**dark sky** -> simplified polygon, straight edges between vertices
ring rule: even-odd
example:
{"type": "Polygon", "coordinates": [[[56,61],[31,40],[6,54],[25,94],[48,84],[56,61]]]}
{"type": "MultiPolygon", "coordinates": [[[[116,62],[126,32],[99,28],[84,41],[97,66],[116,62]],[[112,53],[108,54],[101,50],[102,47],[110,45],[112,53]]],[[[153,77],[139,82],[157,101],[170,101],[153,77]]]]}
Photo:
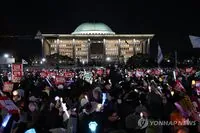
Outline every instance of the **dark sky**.
{"type": "Polygon", "coordinates": [[[80,24],[84,22],[102,22],[108,25],[111,29],[117,33],[155,33],[161,41],[164,48],[169,51],[176,47],[183,46],[182,49],[187,51],[190,46],[186,44],[188,40],[184,37],[189,34],[200,35],[200,23],[199,12],[200,14],[199,6],[200,2],[197,0],[190,0],[189,2],[170,0],[165,1],[139,0],[131,0],[133,1],[121,0],[118,2],[115,0],[103,0],[99,1],[93,0],[72,0],[30,0],[12,1],[6,0],[5,2],[1,2],[0,7],[0,31],[1,35],[27,35],[30,37],[10,38],[0,38],[1,51],[10,51],[14,52],[18,55],[27,57],[30,55],[36,55],[40,54],[40,45],[39,41],[34,40],[34,36],[39,29],[43,33],[71,33],[80,24]]]}

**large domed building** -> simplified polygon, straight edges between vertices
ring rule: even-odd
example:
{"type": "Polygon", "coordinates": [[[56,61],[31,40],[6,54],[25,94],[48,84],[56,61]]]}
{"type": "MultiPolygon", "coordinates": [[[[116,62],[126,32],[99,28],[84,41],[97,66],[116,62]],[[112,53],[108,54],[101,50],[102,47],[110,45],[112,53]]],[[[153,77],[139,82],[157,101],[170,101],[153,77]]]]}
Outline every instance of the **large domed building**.
{"type": "Polygon", "coordinates": [[[118,61],[126,61],[130,57],[134,55],[139,53],[144,54],[148,54],[150,49],[150,40],[153,36],[153,34],[115,34],[106,24],[100,23],[83,23],[76,28],[71,34],[45,34],[37,33],[36,38],[40,39],[42,43],[43,52],[43,56],[51,55],[57,53],[60,55],[68,56],[74,59],[78,59],[82,62],[89,62],[93,60],[102,62],[109,61],[107,62],[118,61]]]}
{"type": "Polygon", "coordinates": [[[102,23],[84,23],[80,25],[79,25],[72,34],[73,35],[89,35],[93,34],[106,35],[112,35],[116,34],[111,30],[111,28],[106,25],[102,23]]]}

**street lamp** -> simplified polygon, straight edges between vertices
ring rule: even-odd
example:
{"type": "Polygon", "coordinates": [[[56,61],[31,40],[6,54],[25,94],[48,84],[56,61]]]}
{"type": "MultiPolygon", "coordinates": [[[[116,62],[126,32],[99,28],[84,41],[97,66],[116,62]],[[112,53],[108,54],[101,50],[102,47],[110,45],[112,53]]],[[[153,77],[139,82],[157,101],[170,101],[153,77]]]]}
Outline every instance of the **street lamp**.
{"type": "Polygon", "coordinates": [[[9,56],[9,54],[4,54],[4,58],[8,58],[9,56]]]}
{"type": "Polygon", "coordinates": [[[47,60],[44,58],[42,58],[42,62],[45,62],[47,60]]]}
{"type": "Polygon", "coordinates": [[[106,61],[111,61],[111,59],[112,58],[108,57],[107,56],[106,61]]]}

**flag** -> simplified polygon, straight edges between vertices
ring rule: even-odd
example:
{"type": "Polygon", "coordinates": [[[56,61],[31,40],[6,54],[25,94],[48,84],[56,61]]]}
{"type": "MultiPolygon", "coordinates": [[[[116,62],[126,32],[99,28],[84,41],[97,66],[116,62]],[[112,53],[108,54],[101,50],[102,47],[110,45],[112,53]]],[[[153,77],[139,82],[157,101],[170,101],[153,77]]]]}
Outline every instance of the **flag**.
{"type": "Polygon", "coordinates": [[[176,80],[174,87],[174,91],[175,90],[179,92],[186,92],[185,88],[183,86],[179,80],[176,80]]]}
{"type": "Polygon", "coordinates": [[[158,43],[158,49],[157,62],[159,64],[162,62],[163,58],[163,56],[160,45],[158,43]]]}
{"type": "Polygon", "coordinates": [[[26,60],[22,59],[22,64],[28,64],[28,62],[26,60]]]}
{"type": "Polygon", "coordinates": [[[190,35],[189,37],[192,44],[193,48],[200,48],[200,37],[190,35]]]}

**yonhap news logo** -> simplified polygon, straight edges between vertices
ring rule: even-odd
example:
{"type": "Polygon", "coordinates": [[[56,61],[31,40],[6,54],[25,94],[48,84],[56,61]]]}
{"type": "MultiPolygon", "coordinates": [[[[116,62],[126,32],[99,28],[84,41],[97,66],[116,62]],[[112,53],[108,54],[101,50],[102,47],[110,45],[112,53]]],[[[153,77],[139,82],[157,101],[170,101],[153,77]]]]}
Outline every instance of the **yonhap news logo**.
{"type": "Polygon", "coordinates": [[[141,117],[138,121],[138,125],[140,129],[143,129],[147,127],[148,125],[148,119],[142,118],[141,117]]]}
{"type": "Polygon", "coordinates": [[[138,121],[138,125],[139,129],[143,129],[149,126],[177,126],[175,125],[180,126],[196,126],[197,123],[194,121],[190,121],[189,119],[182,121],[166,121],[156,120],[158,121],[154,120],[149,120],[145,118],[140,118],[138,121]]]}

